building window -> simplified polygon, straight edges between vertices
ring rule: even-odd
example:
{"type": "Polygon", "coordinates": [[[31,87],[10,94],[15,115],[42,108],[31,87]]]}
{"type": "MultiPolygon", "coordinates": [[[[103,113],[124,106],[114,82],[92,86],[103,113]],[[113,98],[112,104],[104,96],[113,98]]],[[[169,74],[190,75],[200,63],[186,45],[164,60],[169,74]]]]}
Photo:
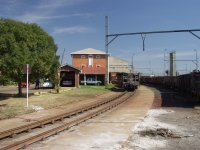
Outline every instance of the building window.
{"type": "Polygon", "coordinates": [[[97,60],[98,59],[101,58],[100,55],[96,55],[97,60]]]}
{"type": "Polygon", "coordinates": [[[93,55],[88,55],[88,67],[93,67],[93,55]]]}
{"type": "Polygon", "coordinates": [[[86,58],[85,55],[81,55],[81,58],[86,58]]]}
{"type": "Polygon", "coordinates": [[[101,65],[97,64],[96,67],[97,68],[101,67],[101,65]]]}

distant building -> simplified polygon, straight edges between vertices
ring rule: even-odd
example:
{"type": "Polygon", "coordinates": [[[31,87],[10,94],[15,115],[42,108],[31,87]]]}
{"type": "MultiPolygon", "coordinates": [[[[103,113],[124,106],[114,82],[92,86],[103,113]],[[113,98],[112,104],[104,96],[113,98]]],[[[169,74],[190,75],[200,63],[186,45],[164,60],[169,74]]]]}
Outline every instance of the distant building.
{"type": "MultiPolygon", "coordinates": [[[[83,80],[89,78],[94,78],[103,82],[104,84],[104,80],[106,72],[106,56],[107,54],[103,51],[98,50],[90,48],[89,48],[73,52],[71,53],[72,61],[72,66],[81,70],[80,75],[80,80],[83,80]]],[[[109,56],[109,67],[110,77],[117,75],[115,74],[117,73],[126,72],[126,73],[130,72],[130,68],[128,66],[128,62],[119,58],[109,56]]]]}
{"type": "Polygon", "coordinates": [[[176,76],[176,52],[171,52],[170,54],[169,52],[170,62],[170,73],[169,71],[170,76],[176,76]]]}
{"type": "Polygon", "coordinates": [[[117,77],[118,79],[118,74],[125,73],[130,73],[131,71],[131,67],[128,62],[129,61],[123,60],[123,59],[111,56],[109,58],[109,70],[110,74],[108,75],[110,75],[109,79],[110,77],[110,82],[115,83],[116,80],[118,80],[117,77]]]}
{"type": "Polygon", "coordinates": [[[109,71],[112,72],[117,72],[121,73],[122,72],[126,73],[130,73],[131,69],[131,67],[128,62],[129,61],[123,60],[123,59],[111,56],[109,58],[109,71]]]}

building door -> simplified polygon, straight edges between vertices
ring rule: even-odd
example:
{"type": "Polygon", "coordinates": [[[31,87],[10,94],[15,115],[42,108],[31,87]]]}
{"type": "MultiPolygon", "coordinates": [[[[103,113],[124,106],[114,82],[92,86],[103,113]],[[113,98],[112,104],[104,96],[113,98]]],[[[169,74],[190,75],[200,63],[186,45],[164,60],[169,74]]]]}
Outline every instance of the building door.
{"type": "Polygon", "coordinates": [[[92,67],[93,65],[93,55],[88,55],[88,67],[92,67]]]}

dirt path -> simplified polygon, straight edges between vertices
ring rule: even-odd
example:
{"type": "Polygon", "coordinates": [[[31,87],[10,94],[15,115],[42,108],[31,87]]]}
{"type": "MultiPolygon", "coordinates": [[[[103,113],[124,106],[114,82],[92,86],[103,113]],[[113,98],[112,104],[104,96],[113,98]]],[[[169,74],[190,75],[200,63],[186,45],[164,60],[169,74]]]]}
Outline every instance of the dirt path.
{"type": "Polygon", "coordinates": [[[84,123],[77,127],[72,128],[66,132],[62,132],[61,134],[50,138],[42,142],[33,145],[26,149],[46,149],[50,150],[57,149],[57,150],[61,149],[80,150],[84,149],[85,150],[90,150],[99,149],[103,150],[116,149],[122,149],[124,141],[128,139],[135,125],[142,120],[146,113],[153,103],[154,95],[153,91],[148,88],[141,86],[139,90],[137,90],[134,96],[129,100],[118,107],[114,109],[84,123]]]}

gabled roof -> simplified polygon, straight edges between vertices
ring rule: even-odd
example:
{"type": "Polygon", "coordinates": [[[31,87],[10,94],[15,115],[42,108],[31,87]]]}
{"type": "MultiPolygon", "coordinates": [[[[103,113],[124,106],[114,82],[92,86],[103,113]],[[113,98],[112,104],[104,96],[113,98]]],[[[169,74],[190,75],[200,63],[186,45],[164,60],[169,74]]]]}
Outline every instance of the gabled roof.
{"type": "Polygon", "coordinates": [[[114,62],[113,63],[119,62],[117,63],[127,63],[128,65],[128,61],[114,56],[110,56],[109,59],[110,63],[114,62]]]}
{"type": "Polygon", "coordinates": [[[79,72],[80,72],[80,69],[77,68],[72,66],[73,65],[65,64],[60,66],[61,70],[63,69],[61,68],[67,67],[71,68],[79,72]]]}
{"type": "Polygon", "coordinates": [[[105,55],[106,53],[104,51],[98,50],[91,48],[86,48],[88,49],[84,49],[79,51],[72,52],[71,55],[78,54],[96,54],[105,55]]]}
{"type": "Polygon", "coordinates": [[[124,60],[120,58],[114,57],[109,57],[109,71],[112,72],[121,72],[130,73],[130,69],[131,69],[129,64],[128,61],[124,60]]]}

